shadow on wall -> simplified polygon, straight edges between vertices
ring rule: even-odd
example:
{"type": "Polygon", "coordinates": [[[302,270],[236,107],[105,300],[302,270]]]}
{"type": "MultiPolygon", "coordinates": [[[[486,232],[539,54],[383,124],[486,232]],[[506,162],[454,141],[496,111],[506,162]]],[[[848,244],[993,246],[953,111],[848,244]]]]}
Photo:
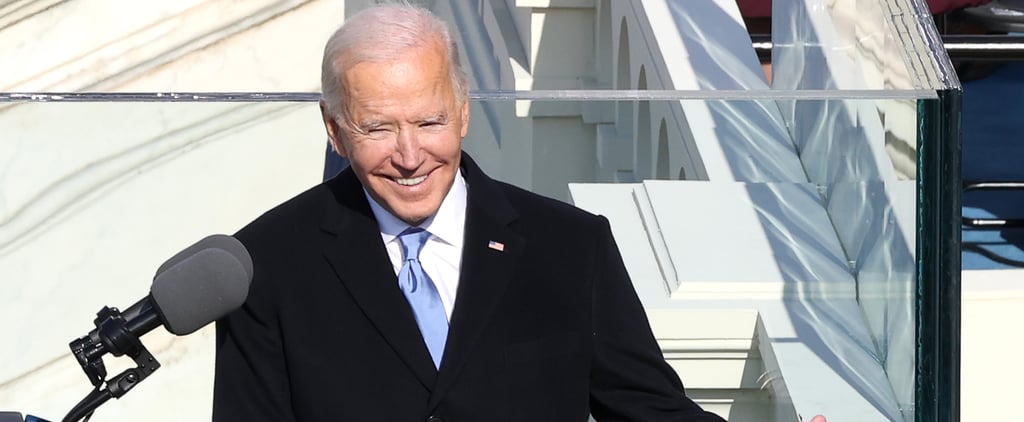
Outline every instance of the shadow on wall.
{"type": "MultiPolygon", "coordinates": [[[[784,298],[799,338],[865,399],[890,420],[901,420],[899,401],[913,394],[913,306],[910,296],[881,289],[871,306],[887,317],[877,325],[861,319],[863,307],[850,300],[830,300],[827,289],[837,284],[854,284],[840,245],[821,245],[821,239],[837,239],[832,226],[808,219],[809,202],[772,192],[755,192],[765,186],[752,185],[750,194],[766,233],[785,232],[768,238],[787,287],[784,298]],[[880,365],[890,371],[891,386],[874,378],[875,371],[859,371],[880,365]],[[889,350],[897,352],[891,367],[889,350]],[[850,332],[866,327],[870,332],[850,332]],[[818,270],[835,269],[824,274],[818,270]],[[902,391],[894,395],[894,386],[902,391]]],[[[892,180],[888,159],[870,148],[869,139],[882,139],[882,126],[865,127],[858,114],[875,112],[872,103],[833,100],[776,102],[768,101],[708,102],[717,135],[729,144],[724,147],[738,180],[760,181],[769,180],[830,184],[839,181],[855,182],[892,180]],[[791,159],[794,165],[785,167],[779,159],[791,159]],[[787,118],[794,130],[791,135],[786,129],[787,118]]],[[[738,85],[742,81],[767,89],[752,51],[730,51],[722,46],[731,44],[718,35],[742,37],[733,44],[750,43],[744,28],[731,31],[709,30],[707,22],[737,22],[711,2],[674,3],[672,13],[695,67],[731,69],[729,73],[698,72],[701,89],[741,89],[754,87],[738,85]],[[744,61],[743,53],[752,55],[744,61]]],[[[871,215],[858,226],[876,248],[870,276],[859,268],[853,275],[859,283],[886,287],[897,292],[910,291],[914,272],[901,273],[908,264],[912,270],[914,259],[905,253],[913,248],[898,227],[883,224],[884,216],[871,215]],[[868,283],[864,278],[876,278],[883,281],[868,283]]],[[[802,81],[786,89],[835,89],[835,84],[828,72],[818,72],[810,82],[800,69],[793,69],[791,81],[802,81]]],[[[825,62],[822,51],[812,48],[791,51],[791,64],[800,65],[825,62]]],[[[790,35],[814,44],[816,35],[807,31],[790,35]]],[[[823,206],[816,192],[809,190],[810,202],[823,206]]],[[[792,22],[792,30],[807,30],[803,22],[792,22]]]]}
{"type": "MultiPolygon", "coordinates": [[[[860,332],[865,325],[861,310],[841,289],[852,284],[842,248],[837,240],[834,244],[822,243],[837,236],[830,227],[822,227],[819,221],[825,217],[815,218],[808,203],[817,203],[821,201],[816,191],[809,187],[801,189],[804,198],[781,192],[777,186],[769,184],[750,184],[748,191],[765,232],[775,234],[767,237],[786,285],[783,298],[799,340],[814,352],[879,412],[891,420],[903,420],[902,415],[889,413],[899,408],[892,388],[859,369],[886,364],[886,357],[879,339],[900,343],[913,342],[911,297],[881,294],[880,312],[889,315],[881,332],[895,337],[872,336],[867,332],[860,332]]],[[[875,255],[884,262],[891,254],[909,250],[898,227],[889,226],[882,234],[873,233],[866,236],[873,243],[864,247],[879,250],[875,255]]],[[[909,370],[909,381],[913,380],[913,355],[911,350],[911,364],[887,375],[905,381],[909,370]]],[[[899,257],[891,260],[913,264],[913,260],[899,257]]],[[[894,274],[881,274],[887,280],[894,281],[894,274]]],[[[882,269],[891,269],[893,262],[888,262],[882,269]]]]}
{"type": "MultiPolygon", "coordinates": [[[[735,180],[754,182],[803,182],[807,179],[796,157],[797,153],[776,102],[771,100],[746,100],[742,101],[705,101],[706,106],[714,122],[716,135],[720,141],[735,180]]],[[[730,89],[768,89],[767,85],[752,48],[738,51],[728,46],[749,45],[750,41],[745,28],[735,19],[713,2],[672,2],[669,7],[698,79],[699,88],[703,90],[730,89]],[[732,25],[724,30],[721,25],[732,25]]]]}

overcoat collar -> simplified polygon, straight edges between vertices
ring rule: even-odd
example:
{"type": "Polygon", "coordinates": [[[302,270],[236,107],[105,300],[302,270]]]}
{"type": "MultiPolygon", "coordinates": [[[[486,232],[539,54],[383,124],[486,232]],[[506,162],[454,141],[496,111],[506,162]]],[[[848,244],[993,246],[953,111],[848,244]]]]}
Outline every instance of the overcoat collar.
{"type": "Polygon", "coordinates": [[[461,159],[463,174],[468,184],[466,227],[460,280],[444,355],[439,372],[435,370],[428,351],[422,340],[412,312],[401,291],[361,185],[349,168],[327,183],[332,193],[323,221],[322,230],[328,238],[323,253],[340,280],[374,326],[431,394],[428,410],[434,408],[457,377],[499,304],[525,246],[525,241],[509,227],[517,220],[517,212],[511,205],[498,184],[484,174],[464,152],[461,159]]]}

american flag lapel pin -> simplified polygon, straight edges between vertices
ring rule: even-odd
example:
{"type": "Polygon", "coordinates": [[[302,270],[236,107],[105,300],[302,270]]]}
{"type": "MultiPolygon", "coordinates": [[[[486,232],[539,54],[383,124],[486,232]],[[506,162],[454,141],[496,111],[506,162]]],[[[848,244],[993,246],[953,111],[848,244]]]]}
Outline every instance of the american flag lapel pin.
{"type": "Polygon", "coordinates": [[[505,245],[503,243],[490,240],[487,246],[491,249],[501,252],[504,250],[505,245]]]}

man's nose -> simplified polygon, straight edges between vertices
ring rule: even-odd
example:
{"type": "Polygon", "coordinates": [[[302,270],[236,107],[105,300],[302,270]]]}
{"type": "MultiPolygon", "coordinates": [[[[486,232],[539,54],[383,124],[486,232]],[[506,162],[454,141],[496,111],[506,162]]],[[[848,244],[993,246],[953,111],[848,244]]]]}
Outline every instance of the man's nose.
{"type": "Polygon", "coordinates": [[[396,150],[392,158],[394,165],[399,168],[412,170],[418,168],[423,160],[419,141],[414,129],[404,129],[398,131],[396,150]]]}

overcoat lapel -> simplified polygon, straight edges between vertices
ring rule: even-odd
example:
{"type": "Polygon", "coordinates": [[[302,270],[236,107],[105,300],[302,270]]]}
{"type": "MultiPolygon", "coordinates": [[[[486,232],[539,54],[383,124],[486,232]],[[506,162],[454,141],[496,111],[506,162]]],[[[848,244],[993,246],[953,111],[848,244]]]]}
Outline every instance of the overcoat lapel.
{"type": "Polygon", "coordinates": [[[511,279],[525,246],[525,240],[508,227],[517,217],[515,211],[493,181],[483,174],[473,161],[463,154],[462,158],[465,177],[469,186],[468,191],[465,237],[459,285],[440,372],[428,403],[428,409],[432,410],[454,382],[484,329],[489,323],[511,279]]]}
{"type": "Polygon", "coordinates": [[[327,237],[324,249],[324,255],[346,288],[363,312],[397,354],[429,391],[433,388],[437,372],[417,326],[412,311],[400,289],[393,268],[381,239],[378,226],[358,180],[349,168],[330,182],[335,201],[329,201],[322,229],[327,237]]]}

